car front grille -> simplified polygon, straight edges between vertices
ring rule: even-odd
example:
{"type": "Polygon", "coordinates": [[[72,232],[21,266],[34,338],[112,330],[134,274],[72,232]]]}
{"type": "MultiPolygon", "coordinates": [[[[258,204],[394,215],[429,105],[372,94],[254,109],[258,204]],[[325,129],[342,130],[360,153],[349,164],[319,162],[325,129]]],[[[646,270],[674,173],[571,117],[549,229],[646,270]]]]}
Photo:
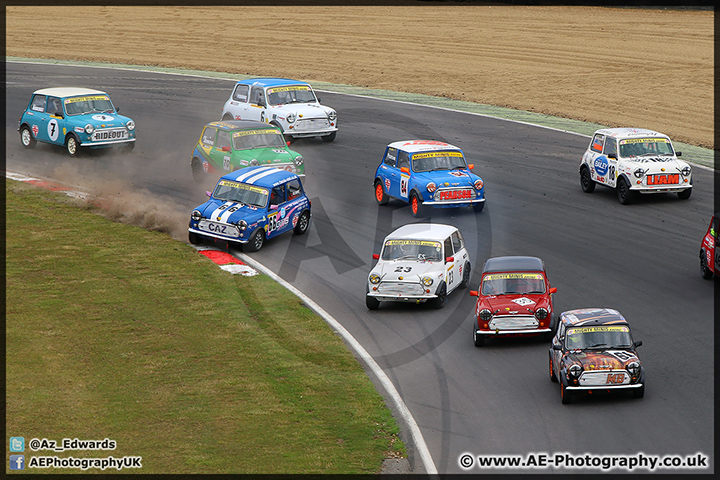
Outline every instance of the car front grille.
{"type": "Polygon", "coordinates": [[[630,375],[624,370],[605,370],[603,371],[587,371],[582,374],[579,379],[579,386],[602,386],[625,385],[630,383],[630,375]]]}
{"type": "Polygon", "coordinates": [[[423,287],[418,283],[385,282],[383,282],[378,285],[377,294],[394,296],[413,295],[422,295],[425,293],[423,287]]]}
{"type": "Polygon", "coordinates": [[[296,122],[293,130],[299,132],[320,130],[330,128],[329,122],[327,118],[317,118],[313,119],[301,119],[296,122]]]}
{"type": "Polygon", "coordinates": [[[501,316],[496,316],[488,323],[488,328],[492,330],[520,330],[538,328],[538,321],[534,316],[528,315],[505,315],[501,316]]]}

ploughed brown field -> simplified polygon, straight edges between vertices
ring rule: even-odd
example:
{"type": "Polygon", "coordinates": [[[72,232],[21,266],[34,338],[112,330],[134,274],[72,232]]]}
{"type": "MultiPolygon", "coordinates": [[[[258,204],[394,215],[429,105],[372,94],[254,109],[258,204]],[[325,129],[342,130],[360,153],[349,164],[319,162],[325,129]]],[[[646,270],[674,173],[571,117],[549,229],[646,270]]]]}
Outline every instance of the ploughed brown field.
{"type": "MultiPolygon", "coordinates": [[[[6,7],[6,56],[93,61],[211,70],[247,75],[277,76],[426,94],[513,108],[613,126],[643,127],[660,131],[679,141],[708,148],[714,147],[713,49],[714,13],[710,10],[652,9],[557,6],[487,6],[448,3],[410,2],[401,6],[229,6],[199,7],[176,6],[6,7]]],[[[100,89],[103,85],[81,85],[100,89]]]]}

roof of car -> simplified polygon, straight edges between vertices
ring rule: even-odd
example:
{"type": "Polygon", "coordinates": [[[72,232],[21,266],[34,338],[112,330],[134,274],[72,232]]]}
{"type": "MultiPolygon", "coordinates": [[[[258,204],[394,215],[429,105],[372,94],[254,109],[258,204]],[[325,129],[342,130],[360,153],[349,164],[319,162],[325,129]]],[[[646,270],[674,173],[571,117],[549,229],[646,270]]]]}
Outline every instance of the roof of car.
{"type": "Polygon", "coordinates": [[[257,85],[265,87],[269,87],[287,85],[305,85],[309,86],[309,84],[305,82],[291,79],[283,78],[272,78],[268,77],[266,78],[252,78],[238,81],[240,84],[257,85]]]}
{"type": "Polygon", "coordinates": [[[414,224],[410,224],[400,227],[387,236],[386,239],[411,239],[434,240],[443,241],[458,229],[451,225],[423,223],[416,223],[414,224]]]}
{"type": "Polygon", "coordinates": [[[294,178],[299,178],[296,174],[287,171],[272,167],[262,166],[252,166],[239,169],[232,172],[221,177],[222,179],[240,182],[257,186],[269,188],[294,178]]]}
{"type": "Polygon", "coordinates": [[[503,256],[488,259],[483,266],[483,273],[488,272],[526,271],[544,271],[544,263],[539,257],[523,256],[503,256]]]}
{"type": "Polygon", "coordinates": [[[389,144],[388,147],[412,153],[431,151],[448,150],[461,150],[460,148],[445,142],[430,140],[406,140],[404,141],[397,141],[389,144]]]}
{"type": "Polygon", "coordinates": [[[212,126],[229,130],[235,130],[256,129],[260,128],[267,129],[279,129],[273,125],[258,121],[250,120],[221,120],[219,121],[214,121],[207,124],[206,126],[212,126]]]}
{"type": "Polygon", "coordinates": [[[613,128],[601,129],[594,132],[617,138],[659,137],[667,138],[667,135],[652,130],[637,128],[619,127],[621,128],[613,128]]]}
{"type": "Polygon", "coordinates": [[[47,95],[61,97],[67,97],[85,95],[106,95],[106,92],[94,89],[77,87],[52,87],[37,90],[33,93],[36,94],[47,95]]]}
{"type": "Polygon", "coordinates": [[[619,312],[613,309],[605,308],[586,308],[566,311],[561,314],[561,321],[569,326],[590,326],[615,324],[621,324],[626,325],[628,322],[619,312]]]}

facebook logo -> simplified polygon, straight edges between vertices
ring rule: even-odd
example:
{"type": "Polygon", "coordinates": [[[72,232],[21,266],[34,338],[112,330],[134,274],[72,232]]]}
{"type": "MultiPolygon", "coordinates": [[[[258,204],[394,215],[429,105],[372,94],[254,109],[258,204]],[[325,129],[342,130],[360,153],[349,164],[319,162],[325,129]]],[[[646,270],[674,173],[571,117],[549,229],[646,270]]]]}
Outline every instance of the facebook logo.
{"type": "Polygon", "coordinates": [[[9,466],[10,470],[24,470],[25,461],[24,459],[24,455],[11,455],[10,458],[9,462],[9,466]]]}
{"type": "Polygon", "coordinates": [[[24,437],[10,437],[10,443],[9,448],[11,452],[23,452],[25,444],[24,437]]]}

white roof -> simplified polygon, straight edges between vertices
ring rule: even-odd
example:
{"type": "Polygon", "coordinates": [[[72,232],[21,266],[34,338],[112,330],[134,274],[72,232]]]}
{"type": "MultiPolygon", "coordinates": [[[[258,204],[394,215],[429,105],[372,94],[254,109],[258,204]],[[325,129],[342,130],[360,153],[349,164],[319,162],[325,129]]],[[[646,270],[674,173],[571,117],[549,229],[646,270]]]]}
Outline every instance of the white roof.
{"type": "Polygon", "coordinates": [[[387,236],[385,240],[392,239],[406,239],[429,240],[443,241],[455,231],[458,229],[454,226],[441,224],[419,223],[405,225],[397,229],[387,236]]]}
{"type": "Polygon", "coordinates": [[[620,128],[612,128],[602,129],[595,132],[596,133],[604,134],[616,138],[648,138],[657,137],[668,138],[667,135],[648,129],[634,128],[622,127],[620,128]]]}
{"type": "Polygon", "coordinates": [[[407,140],[403,141],[399,141],[391,143],[387,146],[411,153],[444,150],[460,150],[459,148],[453,145],[443,142],[431,140],[407,140]]]}
{"type": "Polygon", "coordinates": [[[75,96],[90,95],[106,95],[106,92],[98,90],[86,88],[76,87],[55,87],[51,88],[46,88],[35,91],[34,94],[40,94],[52,96],[63,97],[75,96]]]}

